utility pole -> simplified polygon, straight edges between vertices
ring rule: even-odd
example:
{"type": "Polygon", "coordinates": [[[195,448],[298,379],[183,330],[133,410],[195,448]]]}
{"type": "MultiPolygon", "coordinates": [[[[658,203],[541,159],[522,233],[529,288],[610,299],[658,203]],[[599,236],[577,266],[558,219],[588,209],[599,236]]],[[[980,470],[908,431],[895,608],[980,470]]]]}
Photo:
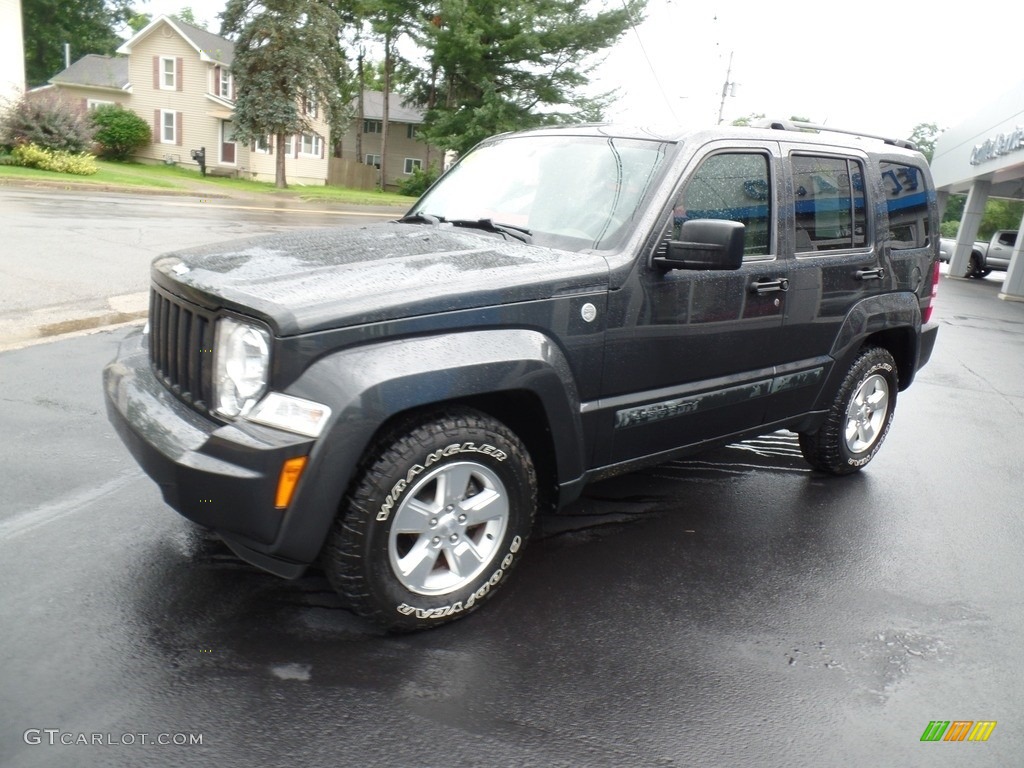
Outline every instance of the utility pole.
{"type": "Polygon", "coordinates": [[[730,81],[733,52],[730,52],[730,57],[725,80],[722,87],[720,106],[718,117],[718,124],[721,124],[723,119],[724,104],[725,100],[728,95],[735,96],[735,89],[736,83],[730,81]]]}

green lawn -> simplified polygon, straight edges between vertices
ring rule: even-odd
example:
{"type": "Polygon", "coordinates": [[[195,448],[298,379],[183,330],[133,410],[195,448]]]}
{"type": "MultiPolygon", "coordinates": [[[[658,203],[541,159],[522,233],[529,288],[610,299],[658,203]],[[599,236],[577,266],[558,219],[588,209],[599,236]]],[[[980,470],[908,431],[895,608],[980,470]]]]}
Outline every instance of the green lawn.
{"type": "Polygon", "coordinates": [[[196,171],[175,166],[112,162],[99,160],[97,173],[90,176],[80,176],[0,164],[0,184],[4,179],[61,183],[69,185],[89,185],[195,193],[209,190],[209,194],[283,196],[295,199],[361,205],[373,205],[409,207],[415,199],[391,193],[323,186],[317,187],[292,186],[285,190],[275,189],[274,184],[227,178],[203,177],[196,171]]]}

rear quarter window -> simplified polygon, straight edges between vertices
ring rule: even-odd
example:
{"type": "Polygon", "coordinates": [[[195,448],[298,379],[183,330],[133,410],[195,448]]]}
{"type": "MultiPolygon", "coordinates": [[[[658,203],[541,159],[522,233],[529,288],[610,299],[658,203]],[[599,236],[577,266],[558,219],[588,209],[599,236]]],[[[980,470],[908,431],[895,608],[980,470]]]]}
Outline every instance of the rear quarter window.
{"type": "Polygon", "coordinates": [[[930,237],[927,175],[920,169],[912,165],[886,161],[881,161],[879,168],[885,192],[889,224],[887,241],[892,249],[907,249],[925,247],[930,237]]]}

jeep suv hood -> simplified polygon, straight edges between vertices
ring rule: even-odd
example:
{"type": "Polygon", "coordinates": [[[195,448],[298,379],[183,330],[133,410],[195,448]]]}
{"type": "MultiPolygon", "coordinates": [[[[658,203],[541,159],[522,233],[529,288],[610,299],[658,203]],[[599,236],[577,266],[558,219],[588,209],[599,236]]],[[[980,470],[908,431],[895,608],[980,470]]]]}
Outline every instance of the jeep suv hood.
{"type": "Polygon", "coordinates": [[[229,242],[171,253],[153,261],[153,279],[162,287],[208,308],[226,308],[257,315],[271,324],[279,335],[286,336],[353,325],[479,307],[544,299],[560,293],[607,287],[608,264],[600,255],[558,250],[506,240],[499,235],[441,226],[387,223],[360,228],[309,230],[229,242]]]}

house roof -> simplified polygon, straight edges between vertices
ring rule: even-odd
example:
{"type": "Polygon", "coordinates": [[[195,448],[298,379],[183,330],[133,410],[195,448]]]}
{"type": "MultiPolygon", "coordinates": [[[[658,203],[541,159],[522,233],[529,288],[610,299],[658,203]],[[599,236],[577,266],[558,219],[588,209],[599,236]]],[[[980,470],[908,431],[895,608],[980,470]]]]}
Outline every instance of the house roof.
{"type": "MultiPolygon", "coordinates": [[[[416,106],[403,104],[403,96],[392,92],[389,96],[389,122],[420,124],[424,123],[424,111],[416,106]]],[[[383,120],[383,93],[379,91],[363,90],[363,113],[365,119],[383,120]]]]}
{"type": "Polygon", "coordinates": [[[94,54],[87,54],[53,77],[48,81],[54,84],[83,86],[123,90],[129,87],[129,62],[126,56],[109,56],[94,54]]]}
{"type": "Polygon", "coordinates": [[[230,67],[233,61],[234,43],[228,39],[173,17],[163,15],[157,17],[135,35],[118,48],[118,53],[130,54],[132,47],[138,44],[165,24],[176,32],[197,51],[201,60],[224,65],[230,67]]]}

